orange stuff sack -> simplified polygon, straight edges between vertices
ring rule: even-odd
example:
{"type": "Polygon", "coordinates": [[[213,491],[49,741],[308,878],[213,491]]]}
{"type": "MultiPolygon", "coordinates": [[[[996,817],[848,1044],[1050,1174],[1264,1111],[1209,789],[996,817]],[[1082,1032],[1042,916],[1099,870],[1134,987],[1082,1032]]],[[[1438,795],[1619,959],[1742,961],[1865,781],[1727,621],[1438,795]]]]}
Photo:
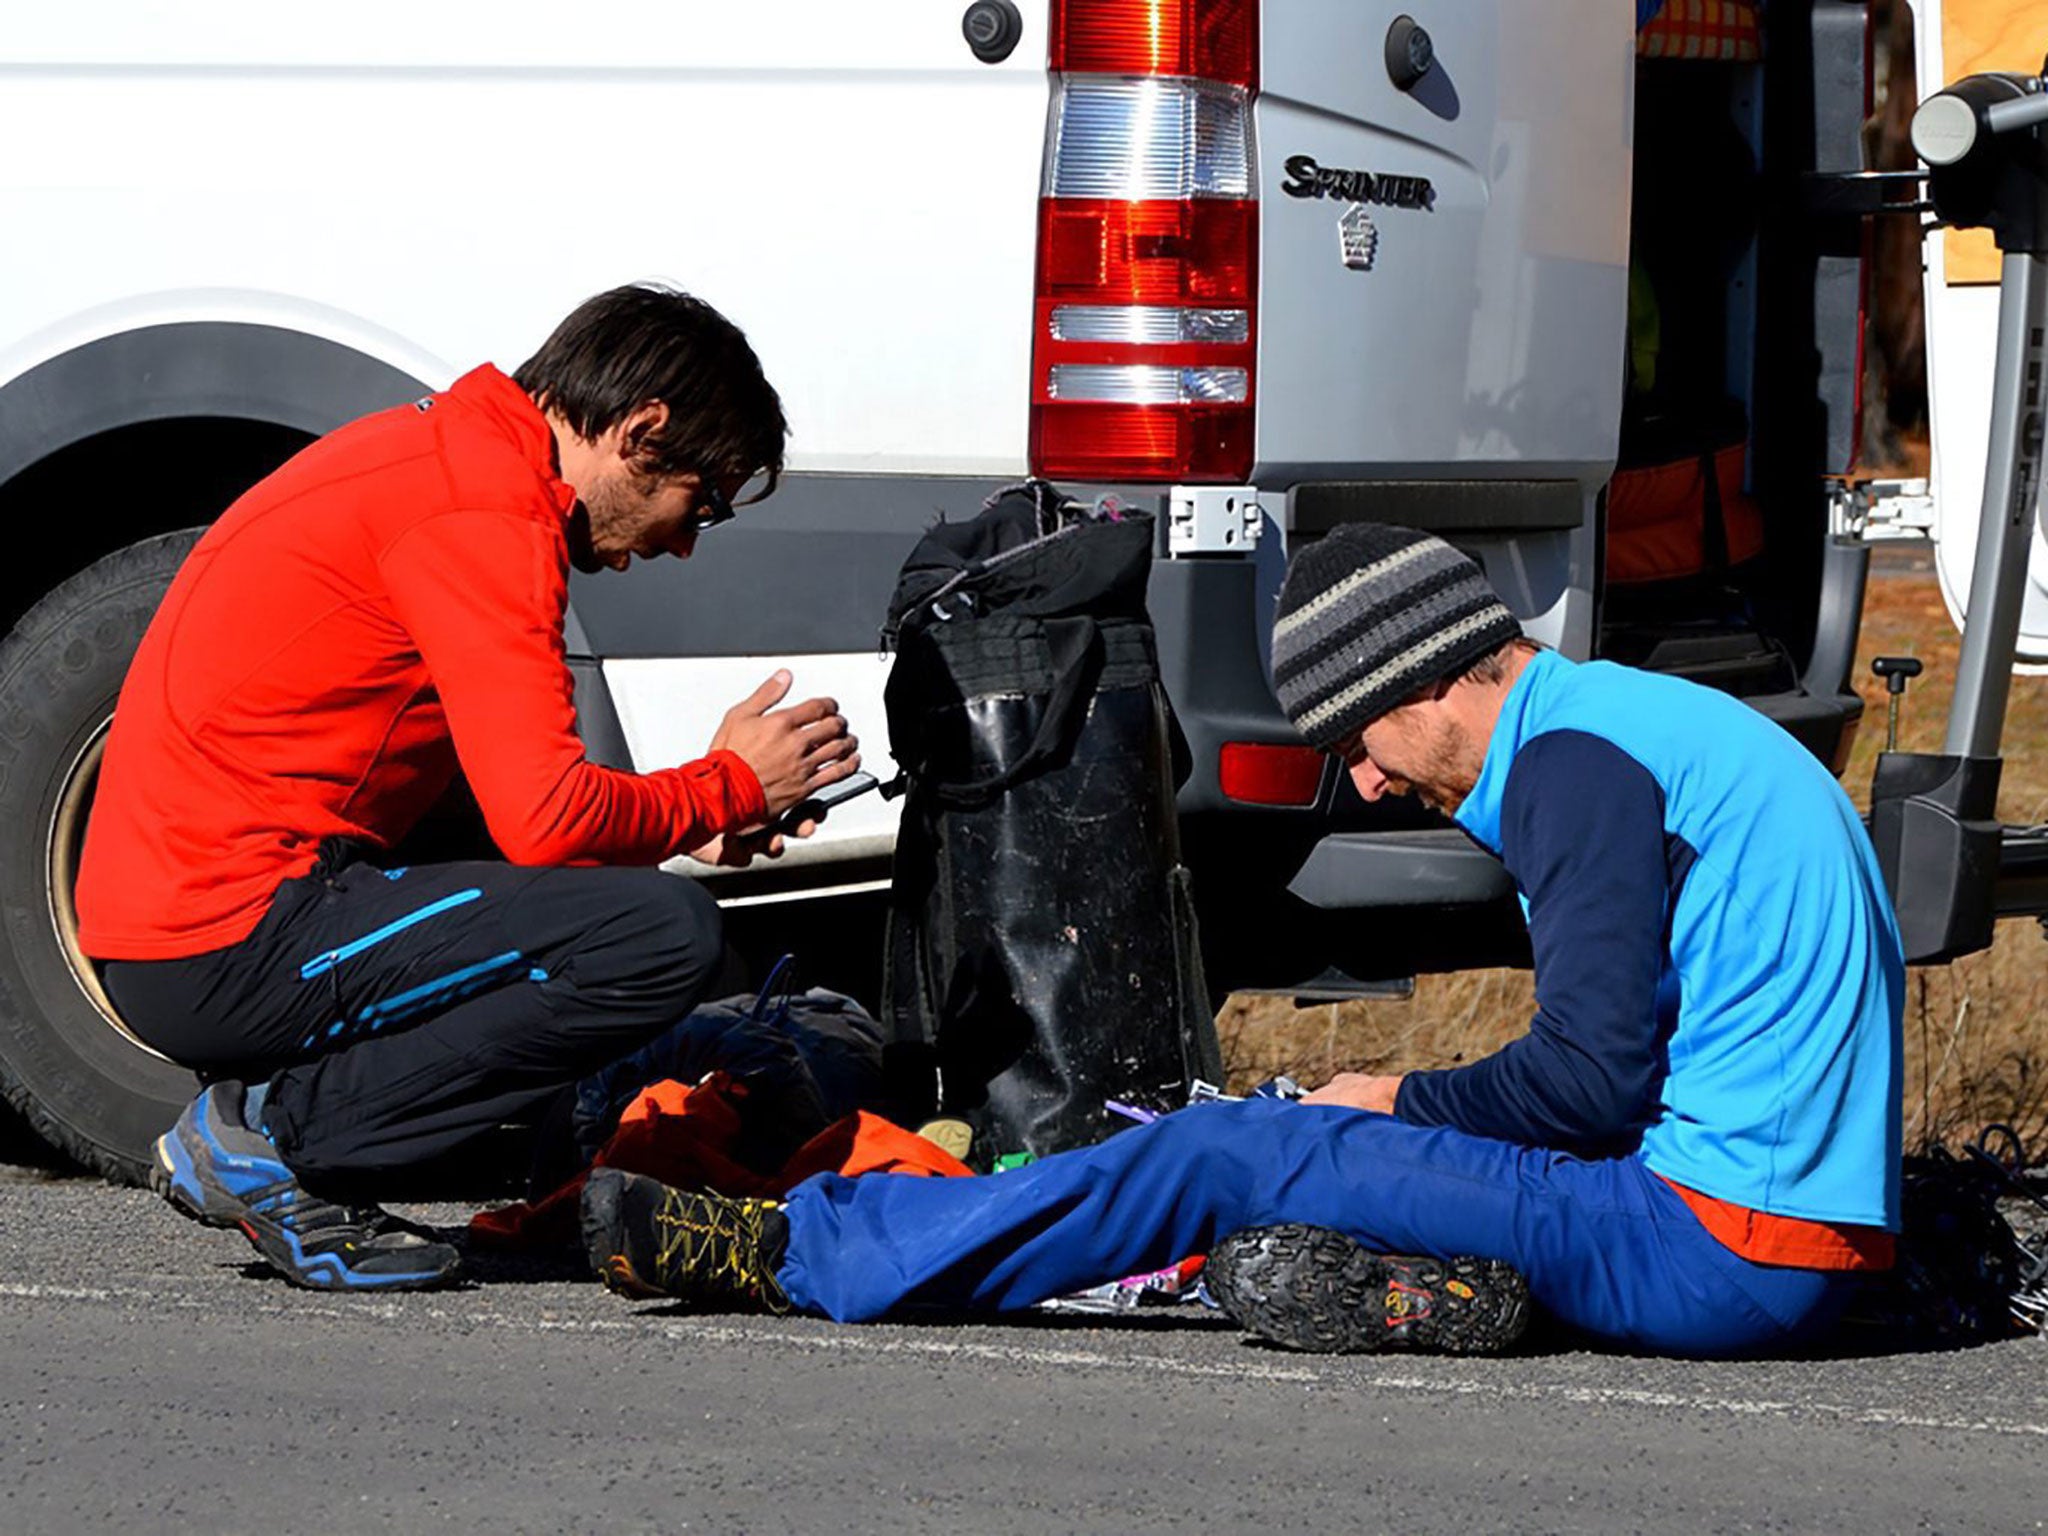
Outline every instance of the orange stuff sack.
{"type": "MultiPolygon", "coordinates": [[[[594,1164],[652,1176],[668,1184],[738,1196],[778,1198],[815,1173],[899,1173],[932,1176],[971,1176],[971,1169],[933,1143],[865,1110],[831,1124],[798,1149],[775,1175],[759,1175],[732,1155],[742,1125],[738,1105],[746,1090],[725,1074],[714,1072],[692,1087],[670,1080],[648,1086],[627,1108],[614,1135],[597,1154],[594,1164]]],[[[468,1227],[478,1245],[511,1250],[571,1244],[577,1239],[579,1202],[585,1176],[580,1174],[538,1202],[518,1202],[476,1213],[468,1227]]]]}
{"type": "Polygon", "coordinates": [[[1762,57],[1762,29],[1759,9],[1745,0],[1668,0],[1657,16],[1639,30],[1636,50],[1640,58],[1732,62],[1754,62],[1762,57]]]}
{"type": "Polygon", "coordinates": [[[1607,502],[1606,581],[1620,584],[1645,583],[1705,574],[1757,557],[1765,544],[1761,506],[1744,490],[1745,446],[1737,442],[1702,455],[1617,470],[1609,484],[1607,502]],[[1719,506],[1710,502],[1704,465],[1712,459],[1719,506]],[[1716,513],[1723,549],[1716,549],[1716,513]]]}

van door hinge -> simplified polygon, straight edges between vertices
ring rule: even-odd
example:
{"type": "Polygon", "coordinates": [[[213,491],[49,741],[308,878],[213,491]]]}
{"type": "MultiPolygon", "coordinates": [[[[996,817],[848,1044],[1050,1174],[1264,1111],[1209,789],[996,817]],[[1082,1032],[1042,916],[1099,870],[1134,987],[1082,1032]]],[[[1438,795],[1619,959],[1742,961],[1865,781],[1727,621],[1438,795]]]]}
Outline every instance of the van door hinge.
{"type": "Polygon", "coordinates": [[[1835,483],[1830,492],[1830,527],[1832,535],[1872,543],[1932,537],[1934,518],[1933,500],[1926,479],[1896,479],[1835,483]]]}
{"type": "Polygon", "coordinates": [[[1253,552],[1260,539],[1263,514],[1257,487],[1175,487],[1170,491],[1168,501],[1168,552],[1170,556],[1253,552]]]}

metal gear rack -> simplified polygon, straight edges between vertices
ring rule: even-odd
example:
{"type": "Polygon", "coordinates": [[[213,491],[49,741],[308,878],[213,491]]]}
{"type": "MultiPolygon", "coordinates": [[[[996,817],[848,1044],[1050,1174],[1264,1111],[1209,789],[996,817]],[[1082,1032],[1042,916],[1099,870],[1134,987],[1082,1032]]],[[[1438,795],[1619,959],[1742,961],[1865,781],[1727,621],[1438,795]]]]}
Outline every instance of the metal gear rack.
{"type": "Polygon", "coordinates": [[[1933,212],[1935,227],[1986,227],[2003,255],[1990,437],[1982,516],[1946,737],[1942,753],[1883,753],[1872,787],[1871,833],[1895,904],[1908,962],[1939,962],[1988,947],[1997,917],[2032,915],[2048,923],[2048,828],[2001,826],[1995,808],[2002,761],[2000,754],[2033,532],[2042,512],[2044,422],[2048,424],[2048,78],[2043,74],[1987,73],[1968,76],[1921,103],[1912,122],[1912,142],[1926,165],[1924,201],[1902,203],[1887,200],[1897,175],[1868,178],[1866,213],[1933,212]]]}

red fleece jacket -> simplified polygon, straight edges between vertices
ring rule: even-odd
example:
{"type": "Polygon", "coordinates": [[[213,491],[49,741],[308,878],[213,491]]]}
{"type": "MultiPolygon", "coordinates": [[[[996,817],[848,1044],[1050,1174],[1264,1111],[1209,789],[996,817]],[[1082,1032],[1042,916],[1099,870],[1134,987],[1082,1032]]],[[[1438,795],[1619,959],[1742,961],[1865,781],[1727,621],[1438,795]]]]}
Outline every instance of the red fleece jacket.
{"type": "Polygon", "coordinates": [[[486,365],[440,394],[356,422],[315,443],[241,497],[195,546],[145,635],[119,699],[82,860],[77,896],[83,949],[101,959],[177,958],[231,945],[255,926],[280,883],[310,869],[322,840],[339,835],[389,847],[437,800],[461,764],[498,846],[515,864],[656,863],[765,816],[762,788],[745,762],[729,752],[643,776],[590,764],[577,734],[563,640],[568,564],[564,521],[576,498],[554,469],[552,436],[543,415],[507,377],[486,365]]]}

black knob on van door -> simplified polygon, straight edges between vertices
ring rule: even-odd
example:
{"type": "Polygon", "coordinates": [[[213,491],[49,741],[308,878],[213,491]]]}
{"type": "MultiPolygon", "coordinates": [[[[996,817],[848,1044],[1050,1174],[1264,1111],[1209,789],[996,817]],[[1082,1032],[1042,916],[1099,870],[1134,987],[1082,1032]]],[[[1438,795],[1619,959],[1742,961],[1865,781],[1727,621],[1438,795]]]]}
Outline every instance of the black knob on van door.
{"type": "Polygon", "coordinates": [[[1007,59],[1017,46],[1023,31],[1022,18],[1017,6],[1010,0],[977,0],[963,13],[962,33],[975,56],[984,63],[995,64],[1007,59]]]}
{"type": "Polygon", "coordinates": [[[1385,43],[1385,63],[1392,82],[1398,89],[1409,90],[1428,74],[1434,63],[1433,43],[1428,33],[1410,16],[1404,14],[1396,18],[1390,26],[1385,43]]]}

